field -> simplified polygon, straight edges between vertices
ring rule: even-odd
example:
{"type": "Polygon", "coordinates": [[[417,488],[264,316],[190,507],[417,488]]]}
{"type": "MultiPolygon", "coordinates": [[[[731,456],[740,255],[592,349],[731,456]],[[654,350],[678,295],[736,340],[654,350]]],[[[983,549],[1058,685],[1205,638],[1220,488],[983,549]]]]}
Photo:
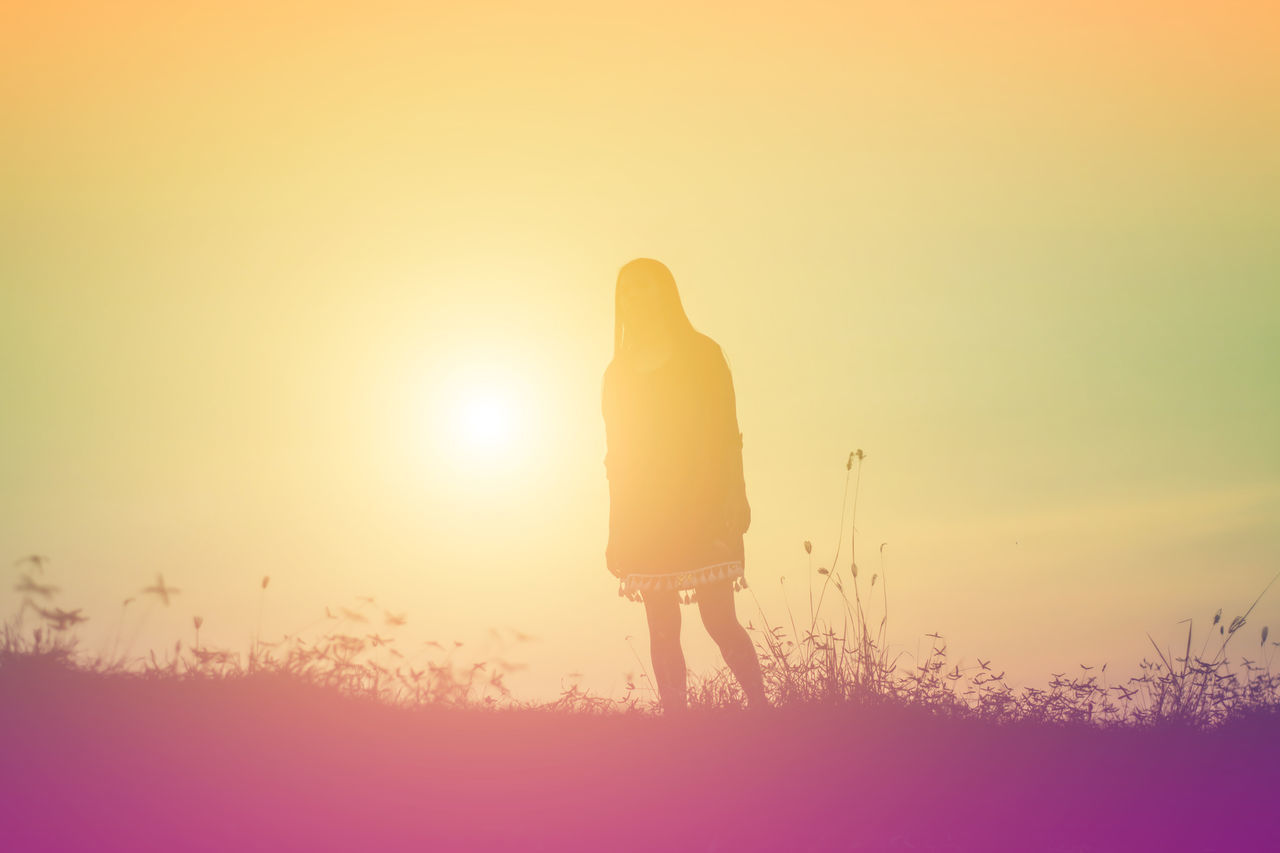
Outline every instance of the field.
{"type": "Polygon", "coordinates": [[[258,646],[243,655],[197,644],[130,660],[80,653],[73,631],[83,615],[42,604],[39,578],[22,575],[23,607],[6,625],[0,659],[0,726],[5,769],[0,811],[8,849],[146,850],[1046,850],[1260,850],[1273,837],[1280,768],[1280,679],[1248,659],[1234,672],[1224,652],[1248,615],[1215,626],[1222,647],[1208,660],[1192,652],[1189,634],[1186,657],[1143,663],[1144,677],[1106,687],[1088,666],[1076,678],[1055,677],[1049,690],[1012,691],[988,661],[973,674],[950,670],[942,648],[909,672],[888,661],[854,605],[852,638],[824,629],[803,632],[798,644],[783,626],[754,630],[772,708],[747,711],[728,671],[690,679],[690,714],[667,717],[638,691],[619,701],[568,690],[558,701],[536,705],[513,699],[495,666],[383,665],[399,656],[356,609],[339,610],[320,639],[258,646]]]}

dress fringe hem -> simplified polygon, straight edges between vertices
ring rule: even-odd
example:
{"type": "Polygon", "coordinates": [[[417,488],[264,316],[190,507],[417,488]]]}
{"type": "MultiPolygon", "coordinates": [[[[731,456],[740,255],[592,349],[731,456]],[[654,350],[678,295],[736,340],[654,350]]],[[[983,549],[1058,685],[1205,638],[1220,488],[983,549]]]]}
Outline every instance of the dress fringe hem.
{"type": "Polygon", "coordinates": [[[642,594],[647,591],[674,590],[680,593],[678,599],[681,604],[697,602],[696,586],[719,580],[732,580],[734,591],[747,588],[743,561],[727,561],[706,566],[693,570],[656,574],[629,573],[620,578],[618,595],[634,601],[643,601],[642,594]]]}

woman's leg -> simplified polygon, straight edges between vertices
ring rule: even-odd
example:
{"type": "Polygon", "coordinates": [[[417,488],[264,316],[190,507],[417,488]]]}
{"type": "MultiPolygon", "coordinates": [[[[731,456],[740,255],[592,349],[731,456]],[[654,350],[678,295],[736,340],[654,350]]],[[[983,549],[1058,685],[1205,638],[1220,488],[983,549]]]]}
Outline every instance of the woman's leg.
{"type": "Polygon", "coordinates": [[[662,706],[664,713],[676,713],[687,710],[687,677],[686,666],[680,642],[681,612],[676,590],[659,590],[642,592],[650,634],[651,657],[662,706]]]}
{"type": "Polygon", "coordinates": [[[749,707],[764,707],[769,705],[763,687],[763,680],[757,654],[749,635],[737,619],[731,579],[698,586],[696,597],[703,622],[710,635],[719,647],[725,660],[746,694],[749,707]]]}

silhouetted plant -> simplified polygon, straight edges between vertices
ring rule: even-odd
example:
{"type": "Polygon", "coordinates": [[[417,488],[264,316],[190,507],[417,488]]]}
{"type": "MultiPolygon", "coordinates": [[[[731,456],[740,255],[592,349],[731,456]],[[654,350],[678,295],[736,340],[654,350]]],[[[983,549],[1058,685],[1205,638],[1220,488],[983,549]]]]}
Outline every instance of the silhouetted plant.
{"type": "MultiPolygon", "coordinates": [[[[945,636],[933,631],[930,654],[909,669],[899,669],[900,653],[891,660],[884,645],[888,608],[884,542],[879,546],[880,569],[870,576],[869,590],[879,581],[884,612],[873,635],[864,611],[857,560],[850,554],[848,583],[852,585],[852,601],[834,568],[812,566],[812,541],[804,541],[810,585],[810,627],[799,633],[788,599],[789,634],[784,625],[772,625],[749,586],[763,629],[749,621],[771,705],[915,706],[939,715],[997,722],[1027,721],[1057,725],[1128,726],[1183,725],[1211,728],[1239,716],[1280,711],[1280,680],[1270,672],[1269,627],[1261,627],[1259,648],[1266,657],[1265,665],[1244,658],[1243,679],[1226,662],[1226,648],[1276,578],[1272,579],[1246,611],[1223,626],[1221,608],[1210,621],[1223,641],[1212,659],[1191,653],[1192,622],[1182,658],[1163,653],[1152,639],[1159,660],[1140,663],[1141,674],[1118,686],[1105,683],[1107,666],[1080,665],[1080,674],[1053,673],[1046,689],[1027,687],[1016,693],[987,659],[967,668],[947,665],[945,636]],[[842,603],[842,631],[821,623],[818,611],[829,584],[835,587],[842,603]],[[824,578],[816,606],[811,593],[814,574],[824,578]]],[[[464,643],[427,640],[411,651],[398,648],[397,632],[409,617],[379,607],[372,597],[359,596],[355,606],[334,605],[301,629],[271,643],[260,638],[268,575],[260,583],[258,627],[243,662],[240,653],[200,643],[203,616],[193,616],[195,646],[185,649],[180,639],[160,659],[155,650],[133,661],[127,656],[156,600],[167,607],[180,590],[167,585],[162,576],[140,592],[149,599],[122,654],[116,653],[130,597],[124,600],[113,637],[104,655],[81,651],[72,629],[89,618],[81,610],[52,606],[61,589],[24,571],[13,587],[21,596],[19,609],[4,623],[0,667],[29,662],[125,677],[222,680],[272,674],[401,707],[447,706],[480,709],[517,708],[572,713],[655,713],[659,708],[656,690],[639,654],[640,675],[626,674],[625,695],[616,699],[594,696],[572,683],[552,702],[520,701],[505,686],[504,673],[525,666],[502,659],[459,666],[450,658],[464,643]],[[390,629],[390,637],[369,628],[369,609],[390,629]],[[326,628],[312,640],[301,635],[319,624],[326,628]],[[33,614],[41,623],[28,629],[26,619],[33,614]]],[[[689,690],[690,708],[713,709],[741,706],[741,688],[726,666],[704,676],[694,675],[689,690]]],[[[42,574],[48,558],[31,555],[15,562],[42,574]]],[[[863,461],[860,449],[850,454],[845,471],[863,461]]],[[[532,639],[516,630],[519,643],[532,639]]]]}

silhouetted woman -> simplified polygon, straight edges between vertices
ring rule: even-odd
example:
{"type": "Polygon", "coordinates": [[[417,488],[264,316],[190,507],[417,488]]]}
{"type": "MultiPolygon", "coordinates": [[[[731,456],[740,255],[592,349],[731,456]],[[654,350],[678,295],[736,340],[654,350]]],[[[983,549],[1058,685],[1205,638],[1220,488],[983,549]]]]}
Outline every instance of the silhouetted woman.
{"type": "Polygon", "coordinates": [[[614,356],[604,373],[602,399],[607,445],[605,462],[610,494],[609,539],[605,557],[609,571],[620,579],[619,594],[644,603],[650,632],[651,657],[664,713],[687,710],[686,669],[680,641],[681,603],[697,602],[703,622],[754,708],[767,706],[756,650],[735,613],[734,590],[745,588],[743,535],[750,525],[750,508],[746,496],[734,389],[728,365],[719,344],[693,328],[683,308],[673,276],[664,263],[640,257],[622,266],[616,282],[614,356]]]}

